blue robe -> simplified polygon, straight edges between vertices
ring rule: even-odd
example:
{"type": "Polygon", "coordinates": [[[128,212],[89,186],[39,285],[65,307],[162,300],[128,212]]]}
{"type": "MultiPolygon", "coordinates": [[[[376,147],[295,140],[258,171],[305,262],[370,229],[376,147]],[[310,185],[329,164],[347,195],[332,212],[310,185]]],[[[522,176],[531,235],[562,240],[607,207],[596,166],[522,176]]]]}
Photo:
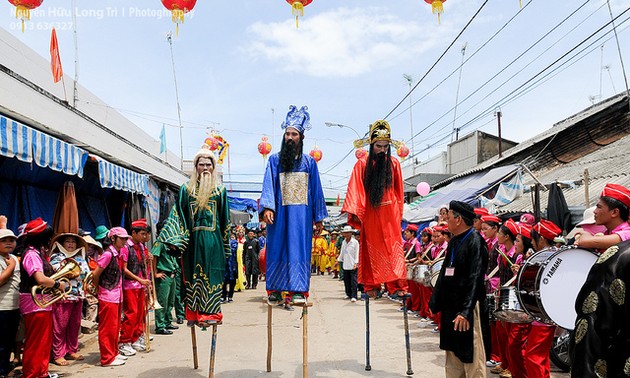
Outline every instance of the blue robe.
{"type": "Polygon", "coordinates": [[[317,165],[313,158],[303,153],[300,166],[291,173],[280,172],[279,154],[273,154],[270,158],[266,169],[260,203],[261,208],[274,210],[274,223],[267,226],[266,279],[267,290],[275,291],[308,292],[310,283],[310,272],[313,223],[321,221],[328,216],[326,206],[317,165]]]}

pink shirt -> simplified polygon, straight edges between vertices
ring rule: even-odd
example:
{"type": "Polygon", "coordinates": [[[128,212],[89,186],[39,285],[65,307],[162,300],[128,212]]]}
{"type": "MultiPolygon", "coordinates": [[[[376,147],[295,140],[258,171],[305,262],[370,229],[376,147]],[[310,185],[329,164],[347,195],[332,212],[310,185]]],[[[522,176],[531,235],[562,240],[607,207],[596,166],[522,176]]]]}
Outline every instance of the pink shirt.
{"type": "MultiPolygon", "coordinates": [[[[145,287],[141,283],[135,280],[124,277],[124,271],[123,273],[123,290],[143,289],[145,287]]],[[[121,255],[124,262],[127,263],[129,258],[129,253],[136,253],[133,242],[130,238],[125,246],[121,250],[121,255]]],[[[144,246],[140,244],[141,255],[145,253],[144,246]]],[[[145,278],[144,276],[144,272],[140,272],[137,276],[141,278],[145,278]]]]}
{"type": "MultiPolygon", "coordinates": [[[[111,291],[99,285],[98,292],[98,299],[105,302],[114,303],[122,303],[122,276],[117,285],[111,291]]],[[[111,246],[103,252],[99,258],[97,263],[98,267],[105,269],[109,265],[112,258],[120,256],[113,246],[111,246]]]]}
{"type": "MultiPolygon", "coordinates": [[[[37,272],[44,273],[42,259],[38,252],[32,249],[28,249],[32,252],[25,253],[22,259],[22,267],[29,276],[33,276],[37,272]]],[[[41,308],[35,304],[30,293],[20,293],[20,310],[23,315],[36,312],[45,311],[52,311],[52,306],[41,308]]]]}
{"type": "Polygon", "coordinates": [[[621,241],[625,241],[630,239],[630,224],[627,222],[622,222],[621,224],[616,227],[616,228],[609,232],[607,230],[606,234],[608,235],[613,234],[618,234],[621,239],[621,241]]]}

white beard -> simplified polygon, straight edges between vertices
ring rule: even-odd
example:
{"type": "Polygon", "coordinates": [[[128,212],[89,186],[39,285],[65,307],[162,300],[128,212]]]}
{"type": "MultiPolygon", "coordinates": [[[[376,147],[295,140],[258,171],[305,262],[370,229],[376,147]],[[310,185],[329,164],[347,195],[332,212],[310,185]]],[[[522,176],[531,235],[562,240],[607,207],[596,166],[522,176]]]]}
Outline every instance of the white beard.
{"type": "Polygon", "coordinates": [[[211,196],[216,188],[216,183],[213,175],[209,173],[205,173],[200,176],[198,181],[197,196],[196,194],[197,201],[197,205],[198,209],[205,209],[211,196]]]}

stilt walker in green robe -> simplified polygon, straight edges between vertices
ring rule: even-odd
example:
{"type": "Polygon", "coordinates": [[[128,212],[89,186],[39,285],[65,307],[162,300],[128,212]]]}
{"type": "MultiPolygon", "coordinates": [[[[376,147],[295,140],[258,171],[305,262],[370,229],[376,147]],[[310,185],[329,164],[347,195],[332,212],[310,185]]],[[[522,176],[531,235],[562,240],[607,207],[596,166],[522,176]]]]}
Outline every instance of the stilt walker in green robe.
{"type": "Polygon", "coordinates": [[[180,188],[178,199],[165,223],[163,230],[158,237],[158,241],[174,245],[184,251],[182,259],[182,269],[184,288],[185,315],[189,326],[197,325],[205,327],[222,320],[222,316],[220,304],[226,257],[231,254],[229,239],[230,229],[228,200],[225,188],[217,183],[216,172],[216,158],[213,152],[203,147],[195,156],[193,162],[195,167],[191,176],[191,180],[180,188]]]}

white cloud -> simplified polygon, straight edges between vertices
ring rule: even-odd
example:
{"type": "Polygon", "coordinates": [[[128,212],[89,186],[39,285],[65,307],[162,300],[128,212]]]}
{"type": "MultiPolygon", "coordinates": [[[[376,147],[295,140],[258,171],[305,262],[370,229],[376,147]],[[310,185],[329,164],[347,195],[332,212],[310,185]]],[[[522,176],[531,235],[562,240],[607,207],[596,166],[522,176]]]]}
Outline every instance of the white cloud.
{"type": "Polygon", "coordinates": [[[258,22],[248,27],[248,33],[253,37],[244,50],[254,58],[264,58],[277,65],[284,71],[297,72],[317,77],[351,77],[361,75],[377,69],[386,68],[405,60],[412,58],[434,46],[438,39],[437,35],[443,35],[448,32],[448,28],[440,27],[435,23],[424,25],[386,13],[384,8],[356,8],[355,9],[341,8],[319,14],[308,14],[308,7],[304,18],[300,19],[300,27],[296,29],[294,20],[266,23],[258,22]]]}

